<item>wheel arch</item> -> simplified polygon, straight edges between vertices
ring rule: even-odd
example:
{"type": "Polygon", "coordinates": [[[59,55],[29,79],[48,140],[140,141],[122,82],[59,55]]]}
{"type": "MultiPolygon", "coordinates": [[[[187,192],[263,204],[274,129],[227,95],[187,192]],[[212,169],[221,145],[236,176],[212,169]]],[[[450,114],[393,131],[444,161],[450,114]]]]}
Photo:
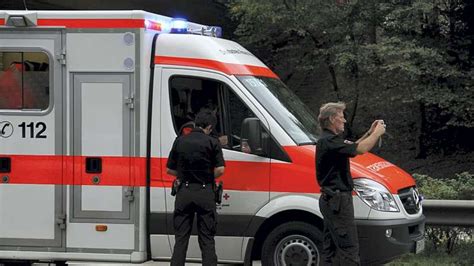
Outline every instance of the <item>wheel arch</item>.
{"type": "Polygon", "coordinates": [[[270,232],[280,225],[292,221],[301,221],[315,226],[322,231],[323,229],[323,219],[319,209],[318,199],[309,196],[295,195],[290,196],[284,196],[269,202],[257,214],[257,216],[264,217],[265,221],[260,225],[256,231],[251,255],[252,259],[260,259],[263,243],[270,232]]]}

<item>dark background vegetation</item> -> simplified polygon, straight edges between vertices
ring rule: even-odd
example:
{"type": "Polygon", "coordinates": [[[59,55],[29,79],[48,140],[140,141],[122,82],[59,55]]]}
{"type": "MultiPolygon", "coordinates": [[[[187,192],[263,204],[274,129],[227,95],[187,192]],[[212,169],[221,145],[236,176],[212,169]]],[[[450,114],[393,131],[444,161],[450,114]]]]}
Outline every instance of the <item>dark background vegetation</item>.
{"type": "Polygon", "coordinates": [[[238,23],[235,33],[238,40],[260,57],[316,112],[322,102],[341,100],[348,103],[348,137],[356,138],[362,134],[374,119],[383,118],[388,126],[388,134],[383,140],[384,146],[375,152],[411,172],[426,174],[435,177],[452,177],[457,173],[474,170],[474,137],[473,39],[473,1],[453,0],[367,0],[363,1],[289,0],[275,1],[251,0],[231,1],[230,15],[238,23]]]}
{"type": "MultiPolygon", "coordinates": [[[[320,104],[329,101],[345,101],[348,105],[348,138],[356,138],[364,133],[374,119],[384,119],[388,127],[382,148],[376,149],[376,153],[412,173],[426,174],[436,178],[448,178],[462,172],[474,172],[474,60],[474,3],[469,0],[244,0],[164,0],[157,1],[142,0],[25,0],[29,10],[62,9],[139,9],[170,16],[183,16],[194,22],[223,26],[225,38],[237,40],[274,70],[289,87],[317,114],[320,104]]],[[[0,9],[24,9],[22,0],[1,0],[0,9]]]]}

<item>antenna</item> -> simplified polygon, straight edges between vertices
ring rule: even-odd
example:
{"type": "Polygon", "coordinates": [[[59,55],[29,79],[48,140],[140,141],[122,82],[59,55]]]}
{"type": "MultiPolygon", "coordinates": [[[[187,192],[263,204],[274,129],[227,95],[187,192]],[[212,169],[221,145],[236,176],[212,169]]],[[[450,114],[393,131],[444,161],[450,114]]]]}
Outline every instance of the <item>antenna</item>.
{"type": "Polygon", "coordinates": [[[25,10],[28,11],[27,4],[26,5],[26,0],[23,0],[25,10]]]}

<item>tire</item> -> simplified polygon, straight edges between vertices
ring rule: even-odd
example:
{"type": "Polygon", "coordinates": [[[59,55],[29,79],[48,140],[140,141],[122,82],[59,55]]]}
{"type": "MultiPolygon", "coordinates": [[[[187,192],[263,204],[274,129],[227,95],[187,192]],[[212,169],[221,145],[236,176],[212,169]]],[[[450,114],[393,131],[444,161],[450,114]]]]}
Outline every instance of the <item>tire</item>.
{"type": "Polygon", "coordinates": [[[262,251],[262,265],[265,266],[314,266],[319,265],[322,243],[322,233],[320,229],[310,224],[303,222],[289,222],[278,226],[269,234],[263,244],[262,251]]]}

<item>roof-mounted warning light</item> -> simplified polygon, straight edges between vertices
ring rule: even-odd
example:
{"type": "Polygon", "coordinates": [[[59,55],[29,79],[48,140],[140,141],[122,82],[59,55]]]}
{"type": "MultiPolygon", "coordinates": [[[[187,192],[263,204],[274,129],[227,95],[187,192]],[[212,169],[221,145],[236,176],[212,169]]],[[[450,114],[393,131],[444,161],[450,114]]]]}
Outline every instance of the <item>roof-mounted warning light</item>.
{"type": "Polygon", "coordinates": [[[169,23],[169,33],[188,34],[186,33],[192,34],[208,36],[214,37],[218,37],[218,38],[222,37],[222,28],[217,26],[207,26],[189,22],[183,18],[173,18],[169,23]]]}
{"type": "Polygon", "coordinates": [[[173,18],[170,23],[171,25],[170,33],[179,33],[183,34],[188,33],[188,22],[186,19],[182,18],[173,18]]]}
{"type": "Polygon", "coordinates": [[[207,27],[203,27],[200,29],[195,29],[188,31],[193,34],[198,34],[206,36],[216,37],[218,38],[222,37],[222,28],[217,26],[205,26],[207,27]]]}

